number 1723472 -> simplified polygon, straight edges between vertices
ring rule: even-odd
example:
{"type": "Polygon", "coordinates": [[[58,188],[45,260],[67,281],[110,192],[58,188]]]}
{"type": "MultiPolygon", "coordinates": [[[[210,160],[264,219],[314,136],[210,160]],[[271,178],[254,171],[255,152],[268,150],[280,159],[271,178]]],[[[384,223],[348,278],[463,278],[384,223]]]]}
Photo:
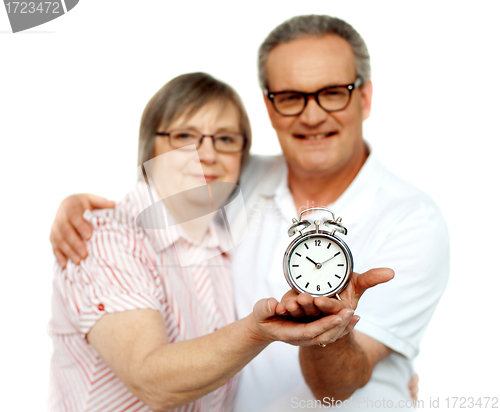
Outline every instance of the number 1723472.
{"type": "Polygon", "coordinates": [[[6,8],[8,14],[32,14],[36,13],[55,14],[61,14],[61,4],[58,2],[36,1],[38,2],[9,2],[5,3],[6,8]]]}
{"type": "Polygon", "coordinates": [[[446,408],[450,408],[469,409],[474,408],[495,409],[499,409],[498,402],[498,397],[477,397],[479,398],[471,397],[448,397],[444,399],[446,403],[446,408]]]}

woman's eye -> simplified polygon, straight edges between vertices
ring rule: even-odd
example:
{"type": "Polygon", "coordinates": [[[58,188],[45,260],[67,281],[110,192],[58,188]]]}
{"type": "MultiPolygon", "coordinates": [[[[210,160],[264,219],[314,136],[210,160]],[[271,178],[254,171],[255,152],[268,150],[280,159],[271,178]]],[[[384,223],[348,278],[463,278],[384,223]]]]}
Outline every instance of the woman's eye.
{"type": "Polygon", "coordinates": [[[176,133],[174,136],[175,139],[182,140],[187,140],[194,139],[196,138],[194,134],[187,132],[184,132],[180,133],[176,133]]]}
{"type": "Polygon", "coordinates": [[[218,137],[218,140],[225,143],[232,143],[236,140],[233,137],[229,136],[220,136],[222,137],[218,137]]]}

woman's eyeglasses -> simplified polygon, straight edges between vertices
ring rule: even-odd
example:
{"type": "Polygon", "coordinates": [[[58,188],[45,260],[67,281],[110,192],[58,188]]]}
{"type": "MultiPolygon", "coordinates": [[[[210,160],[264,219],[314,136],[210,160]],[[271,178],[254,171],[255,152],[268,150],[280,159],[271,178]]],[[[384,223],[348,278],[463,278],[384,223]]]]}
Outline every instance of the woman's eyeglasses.
{"type": "Polygon", "coordinates": [[[243,151],[246,145],[247,139],[243,134],[234,132],[220,132],[213,135],[206,135],[193,130],[183,129],[177,129],[169,132],[156,132],[156,135],[169,137],[171,146],[175,148],[185,148],[186,146],[195,145],[196,149],[200,147],[204,138],[207,137],[211,138],[213,143],[214,148],[217,152],[224,153],[237,153],[243,151]]]}

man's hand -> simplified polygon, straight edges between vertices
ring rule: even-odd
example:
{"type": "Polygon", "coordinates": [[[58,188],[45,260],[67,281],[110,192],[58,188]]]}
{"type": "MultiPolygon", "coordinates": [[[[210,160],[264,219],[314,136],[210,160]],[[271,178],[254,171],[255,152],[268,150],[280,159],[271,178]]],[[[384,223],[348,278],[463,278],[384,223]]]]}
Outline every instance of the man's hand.
{"type": "MultiPolygon", "coordinates": [[[[292,290],[285,294],[276,309],[277,314],[284,316],[289,315],[295,317],[301,317],[305,316],[314,317],[336,313],[344,309],[351,309],[353,312],[357,307],[360,298],[366,290],[379,284],[384,283],[390,280],[394,277],[394,273],[391,269],[385,268],[372,269],[362,274],[353,273],[351,280],[345,290],[339,295],[342,301],[325,297],[317,297],[313,298],[310,294],[304,293],[299,294],[292,290]]],[[[356,322],[360,319],[358,316],[356,322]]]]}
{"type": "Polygon", "coordinates": [[[253,313],[256,329],[253,333],[255,334],[257,339],[263,341],[282,341],[297,346],[309,346],[330,343],[350,332],[358,320],[353,317],[353,311],[345,307],[345,305],[339,305],[336,309],[332,309],[329,315],[315,319],[310,322],[297,322],[292,319],[281,316],[277,314],[276,310],[278,303],[274,298],[263,299],[256,303],[253,313]]]}
{"type": "Polygon", "coordinates": [[[354,391],[367,383],[376,364],[391,353],[391,350],[379,342],[365,335],[358,333],[349,333],[360,318],[354,314],[360,298],[367,289],[390,280],[395,276],[393,270],[384,268],[370,270],[361,274],[354,273],[346,289],[339,295],[342,300],[324,297],[313,297],[306,293],[298,294],[293,291],[288,292],[277,306],[276,313],[283,315],[289,315],[295,318],[300,318],[307,316],[315,322],[328,318],[337,312],[350,313],[349,326],[332,339],[320,343],[333,343],[323,348],[313,346],[300,348],[299,358],[303,375],[308,385],[317,399],[328,397],[344,400],[351,396],[354,391]]]}
{"type": "Polygon", "coordinates": [[[80,194],[70,196],[63,200],[60,205],[51,228],[50,240],[53,247],[53,251],[59,264],[64,268],[69,257],[75,264],[79,264],[81,260],[87,257],[87,252],[84,240],[88,240],[92,235],[92,229],[89,223],[83,217],[84,210],[90,210],[115,207],[114,201],[92,194],[80,194]]]}
{"type": "Polygon", "coordinates": [[[415,401],[419,400],[418,399],[419,385],[418,387],[419,381],[419,376],[416,372],[412,377],[408,385],[409,390],[412,398],[415,401]]]}

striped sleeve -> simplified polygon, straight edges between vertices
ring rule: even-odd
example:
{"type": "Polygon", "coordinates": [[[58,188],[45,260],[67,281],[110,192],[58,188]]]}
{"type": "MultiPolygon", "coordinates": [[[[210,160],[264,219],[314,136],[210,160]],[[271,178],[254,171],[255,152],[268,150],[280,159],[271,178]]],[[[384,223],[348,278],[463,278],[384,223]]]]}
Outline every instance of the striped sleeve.
{"type": "Polygon", "coordinates": [[[89,220],[93,228],[93,236],[87,243],[88,256],[79,266],[69,263],[67,269],[59,272],[58,286],[60,290],[60,296],[67,300],[65,303],[71,323],[83,334],[87,334],[93,326],[104,314],[146,308],[161,311],[162,294],[161,281],[155,270],[150,266],[144,244],[144,233],[135,227],[132,215],[123,208],[117,205],[116,209],[103,210],[92,212],[89,220]]]}

